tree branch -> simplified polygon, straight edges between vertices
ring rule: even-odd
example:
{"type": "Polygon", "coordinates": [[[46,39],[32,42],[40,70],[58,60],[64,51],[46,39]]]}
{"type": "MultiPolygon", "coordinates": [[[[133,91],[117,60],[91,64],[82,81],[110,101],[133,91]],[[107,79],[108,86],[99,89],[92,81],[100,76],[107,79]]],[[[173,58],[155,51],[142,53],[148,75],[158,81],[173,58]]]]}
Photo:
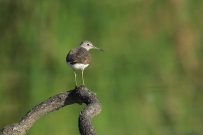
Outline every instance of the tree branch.
{"type": "Polygon", "coordinates": [[[37,120],[44,115],[48,113],[59,109],[67,105],[70,105],[76,103],[80,104],[84,103],[87,105],[81,113],[80,112],[78,123],[79,121],[79,128],[81,135],[96,135],[96,132],[95,132],[91,122],[91,119],[95,116],[100,113],[101,109],[101,104],[97,97],[95,93],[94,93],[84,86],[79,86],[81,87],[78,87],[73,90],[62,92],[38,104],[34,107],[17,123],[5,126],[0,132],[0,135],[25,135],[26,133],[37,120]]]}

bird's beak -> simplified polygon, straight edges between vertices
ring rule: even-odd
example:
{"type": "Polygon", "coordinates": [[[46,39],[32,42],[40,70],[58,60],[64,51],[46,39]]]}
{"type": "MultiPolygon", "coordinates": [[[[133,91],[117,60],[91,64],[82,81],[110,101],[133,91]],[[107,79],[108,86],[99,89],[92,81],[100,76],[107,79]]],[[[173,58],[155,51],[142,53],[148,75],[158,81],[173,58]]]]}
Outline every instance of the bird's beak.
{"type": "Polygon", "coordinates": [[[103,52],[105,51],[101,49],[94,46],[93,50],[94,49],[99,50],[99,51],[103,51],[103,52]]]}

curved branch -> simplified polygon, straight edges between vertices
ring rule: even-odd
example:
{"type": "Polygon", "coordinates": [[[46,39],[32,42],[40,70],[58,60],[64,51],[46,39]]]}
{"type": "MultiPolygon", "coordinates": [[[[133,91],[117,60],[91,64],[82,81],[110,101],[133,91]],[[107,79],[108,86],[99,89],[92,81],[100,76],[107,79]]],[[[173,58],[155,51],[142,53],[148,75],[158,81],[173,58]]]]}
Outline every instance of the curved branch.
{"type": "Polygon", "coordinates": [[[93,93],[85,87],[81,87],[83,88],[79,91],[79,94],[83,103],[87,104],[87,105],[80,114],[79,117],[78,121],[79,125],[79,128],[81,135],[96,135],[96,132],[95,132],[93,127],[91,121],[92,118],[100,113],[102,108],[101,109],[101,104],[97,97],[95,93],[93,93]]]}
{"type": "Polygon", "coordinates": [[[34,107],[17,123],[5,126],[0,132],[0,135],[25,135],[26,133],[37,120],[44,115],[48,113],[59,109],[67,105],[70,105],[76,103],[80,104],[84,103],[88,105],[84,109],[80,114],[79,119],[79,129],[81,134],[84,135],[94,135],[96,134],[92,125],[91,124],[91,120],[95,115],[99,114],[101,110],[101,106],[100,102],[97,98],[95,93],[94,93],[89,90],[85,86],[82,86],[78,87],[73,90],[62,92],[38,104],[34,107]]]}

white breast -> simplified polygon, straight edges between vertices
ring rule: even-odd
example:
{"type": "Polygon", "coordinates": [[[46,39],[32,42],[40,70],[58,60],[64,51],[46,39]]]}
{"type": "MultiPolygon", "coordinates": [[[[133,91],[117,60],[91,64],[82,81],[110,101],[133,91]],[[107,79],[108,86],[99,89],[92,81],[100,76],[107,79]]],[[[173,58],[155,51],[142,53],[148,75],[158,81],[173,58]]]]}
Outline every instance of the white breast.
{"type": "Polygon", "coordinates": [[[79,63],[72,65],[69,63],[71,62],[66,63],[75,70],[80,70],[78,69],[83,70],[90,64],[77,64],[79,63]]]}

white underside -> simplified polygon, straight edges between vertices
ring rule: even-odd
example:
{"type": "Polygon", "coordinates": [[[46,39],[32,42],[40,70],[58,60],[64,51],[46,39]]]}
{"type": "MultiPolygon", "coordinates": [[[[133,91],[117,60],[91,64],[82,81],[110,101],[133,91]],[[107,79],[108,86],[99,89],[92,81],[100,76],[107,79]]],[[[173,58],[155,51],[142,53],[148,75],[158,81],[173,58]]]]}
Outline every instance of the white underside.
{"type": "Polygon", "coordinates": [[[76,64],[72,65],[68,62],[67,64],[75,70],[80,70],[78,69],[83,70],[90,64],[76,64]]]}

